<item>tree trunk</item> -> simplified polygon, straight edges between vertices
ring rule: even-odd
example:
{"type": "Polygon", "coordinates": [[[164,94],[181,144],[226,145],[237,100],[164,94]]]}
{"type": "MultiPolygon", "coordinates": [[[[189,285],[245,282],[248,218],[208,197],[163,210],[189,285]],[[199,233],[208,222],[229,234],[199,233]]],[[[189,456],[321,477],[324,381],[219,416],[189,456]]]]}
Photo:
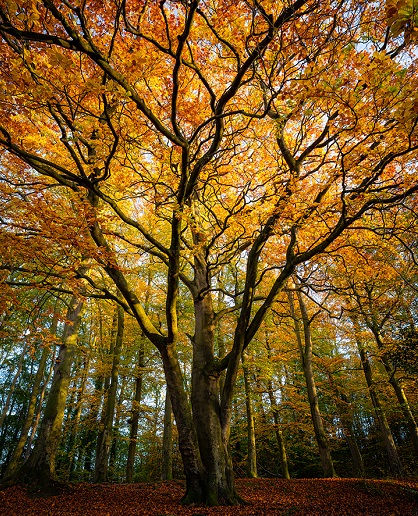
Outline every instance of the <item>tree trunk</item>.
{"type": "Polygon", "coordinates": [[[273,390],[272,382],[270,379],[268,382],[268,393],[272,412],[273,416],[275,433],[279,451],[281,467],[282,475],[284,479],[290,479],[290,473],[289,473],[287,456],[285,444],[280,424],[278,410],[276,401],[273,390]]]}
{"type": "MultiPolygon", "coordinates": [[[[194,279],[189,285],[193,294],[195,319],[195,331],[193,339],[193,351],[191,393],[191,413],[185,390],[176,350],[177,332],[177,309],[180,237],[181,233],[180,217],[176,215],[172,222],[172,231],[171,254],[168,271],[168,287],[166,309],[168,331],[167,343],[159,346],[163,362],[167,386],[170,397],[179,435],[179,447],[186,477],[186,493],[182,500],[184,504],[203,502],[210,506],[222,504],[236,504],[240,500],[235,491],[232,464],[228,449],[230,426],[230,417],[225,418],[221,413],[219,385],[220,372],[217,370],[214,349],[215,319],[210,288],[210,275],[205,252],[204,235],[194,223],[191,226],[196,251],[194,257],[194,279]]],[[[243,345],[240,351],[234,358],[233,380],[236,378],[243,345]]],[[[198,220],[199,214],[192,210],[194,220],[198,220]]],[[[230,380],[229,384],[231,393],[234,382],[230,380]]]]}
{"type": "Polygon", "coordinates": [[[120,429],[120,425],[123,405],[122,404],[125,399],[125,389],[127,384],[127,380],[125,376],[123,376],[120,383],[120,387],[117,405],[116,406],[113,426],[111,440],[111,444],[109,456],[108,477],[108,481],[119,481],[120,477],[117,459],[118,451],[118,446],[121,440],[120,429]]]}
{"type": "Polygon", "coordinates": [[[371,367],[366,351],[360,339],[358,323],[353,319],[355,330],[357,345],[359,352],[362,365],[370,395],[376,414],[379,424],[382,437],[386,450],[390,473],[395,476],[401,476],[403,473],[403,469],[396,447],[386,416],[383,406],[376,390],[371,367]]]}
{"type": "Polygon", "coordinates": [[[23,427],[21,431],[20,437],[6,470],[5,477],[10,477],[17,471],[28,435],[33,422],[40,385],[43,377],[47,360],[50,353],[50,349],[44,346],[41,356],[36,375],[34,381],[29,401],[29,404],[27,413],[23,427]]]}
{"type": "Polygon", "coordinates": [[[95,388],[94,395],[91,402],[88,415],[83,422],[85,426],[83,439],[84,461],[84,471],[91,473],[93,469],[93,454],[94,456],[97,442],[99,413],[100,409],[100,402],[103,390],[103,385],[104,383],[103,376],[97,376],[95,383],[95,388]]]}
{"type": "Polygon", "coordinates": [[[312,343],[310,321],[308,315],[307,310],[300,291],[298,289],[297,296],[303,324],[304,346],[302,342],[302,338],[299,324],[299,320],[296,315],[291,291],[288,291],[288,296],[290,307],[292,317],[294,321],[294,326],[302,363],[307,389],[310,408],[315,436],[318,446],[323,471],[325,477],[336,477],[332,459],[319,407],[317,394],[312,365],[312,343]]]}
{"type": "Polygon", "coordinates": [[[104,409],[104,418],[101,429],[99,433],[96,452],[96,457],[94,477],[93,482],[106,482],[108,475],[109,454],[112,441],[112,432],[118,382],[118,376],[121,348],[122,350],[124,327],[124,309],[119,305],[116,310],[117,312],[117,330],[116,337],[114,341],[112,367],[108,392],[105,393],[106,399],[104,409]]]}
{"type": "Polygon", "coordinates": [[[172,450],[173,452],[172,443],[172,410],[170,398],[167,390],[166,392],[165,398],[164,421],[163,439],[162,450],[162,467],[161,480],[172,480],[173,476],[172,467],[172,450]]]}
{"type": "MultiPolygon", "coordinates": [[[[279,452],[282,476],[286,479],[291,479],[289,471],[287,455],[285,442],[284,440],[279,417],[279,412],[276,400],[274,393],[272,380],[270,378],[267,383],[267,390],[270,402],[271,411],[273,416],[275,433],[279,452]]],[[[271,350],[268,335],[266,331],[265,344],[269,361],[271,360],[271,350]]],[[[287,370],[285,367],[286,380],[288,376],[287,370]]]]}
{"type": "Polygon", "coordinates": [[[55,357],[55,352],[52,357],[48,372],[41,389],[35,412],[35,416],[24,456],[24,462],[29,458],[32,448],[32,447],[41,417],[43,401],[44,401],[46,391],[49,384],[53,376],[54,371],[55,357]]]}
{"type": "Polygon", "coordinates": [[[130,429],[128,455],[126,469],[126,482],[131,483],[133,480],[133,474],[135,457],[137,440],[139,418],[140,412],[140,405],[142,394],[143,371],[144,365],[144,358],[145,352],[142,338],[139,344],[137,363],[137,374],[135,382],[135,392],[134,399],[132,403],[131,414],[131,418],[129,419],[130,429]]]}
{"type": "Polygon", "coordinates": [[[83,373],[80,381],[80,385],[77,390],[77,397],[71,419],[69,422],[69,433],[70,431],[68,448],[69,452],[68,477],[70,480],[76,467],[75,460],[75,454],[78,449],[79,433],[79,426],[83,404],[83,398],[85,391],[89,371],[90,359],[90,353],[83,357],[83,373]]]}
{"type": "MultiPolygon", "coordinates": [[[[413,445],[415,454],[418,458],[418,426],[413,414],[405,392],[400,381],[396,377],[396,373],[386,356],[384,354],[381,359],[387,373],[389,382],[394,390],[397,399],[404,416],[413,445]]],[[[384,348],[384,346],[381,335],[378,328],[376,317],[374,317],[371,325],[371,329],[378,347],[381,352],[384,348]]]]}
{"type": "Polygon", "coordinates": [[[247,459],[247,476],[250,478],[257,478],[258,476],[257,472],[256,449],[255,429],[253,407],[248,369],[244,353],[243,352],[241,357],[243,369],[246,405],[247,421],[248,454],[247,459]]]}
{"type": "Polygon", "coordinates": [[[326,371],[331,388],[334,394],[338,412],[342,425],[343,432],[352,457],[356,473],[356,476],[362,477],[365,475],[362,457],[357,442],[353,433],[353,411],[352,406],[348,399],[339,389],[335,383],[331,371],[326,367],[326,371]]]}
{"type": "Polygon", "coordinates": [[[199,296],[195,301],[195,328],[192,379],[192,397],[193,419],[197,434],[201,458],[205,472],[204,478],[205,486],[204,501],[210,506],[222,504],[233,504],[239,502],[234,487],[232,464],[228,449],[229,433],[229,423],[227,428],[223,428],[221,423],[219,399],[219,375],[210,370],[214,360],[214,316],[211,296],[208,292],[203,298],[199,296]]]}
{"type": "Polygon", "coordinates": [[[24,360],[27,354],[27,346],[24,346],[21,353],[17,367],[16,371],[11,384],[8,390],[8,394],[2,412],[0,416],[0,427],[2,426],[8,412],[10,404],[11,399],[14,391],[22,369],[24,360]]]}
{"type": "Polygon", "coordinates": [[[386,361],[384,361],[385,368],[389,376],[389,383],[392,385],[404,416],[414,448],[415,456],[418,457],[418,426],[412,411],[406,395],[404,390],[399,380],[394,376],[394,372],[390,365],[386,365],[386,361]]]}
{"type": "MultiPolygon", "coordinates": [[[[16,442],[18,438],[19,432],[24,423],[24,417],[26,412],[26,408],[27,407],[23,406],[18,418],[15,422],[9,432],[9,419],[7,418],[4,425],[2,427],[2,431],[0,435],[0,449],[2,450],[6,448],[5,443],[7,436],[7,441],[11,443],[16,442]]],[[[3,474],[7,465],[11,459],[14,450],[13,450],[12,446],[8,446],[8,452],[5,458],[4,462],[0,468],[0,477],[3,476],[2,482],[6,482],[7,478],[11,478],[3,474]]],[[[15,403],[15,398],[13,398],[10,409],[13,411],[15,403]]]]}
{"type": "MultiPolygon", "coordinates": [[[[222,504],[230,505],[239,503],[240,499],[235,492],[232,464],[228,449],[229,433],[229,420],[225,425],[221,420],[219,384],[219,372],[215,371],[214,340],[214,315],[211,296],[207,288],[207,271],[204,265],[196,259],[195,266],[195,277],[196,293],[194,297],[195,315],[195,334],[193,340],[192,389],[191,396],[192,414],[189,406],[174,343],[160,347],[168,389],[179,435],[179,447],[186,477],[186,493],[182,500],[184,504],[199,503],[203,502],[210,506],[222,504]]],[[[239,363],[240,354],[236,360],[239,363]]]]}
{"type": "Polygon", "coordinates": [[[46,488],[56,481],[55,462],[58,447],[61,434],[61,430],[70,380],[70,376],[77,342],[77,332],[81,320],[80,313],[84,303],[74,295],[71,299],[66,318],[62,340],[56,364],[52,383],[37,439],[33,450],[27,461],[15,475],[19,481],[34,483],[46,488]]]}
{"type": "Polygon", "coordinates": [[[182,458],[184,470],[186,478],[186,492],[182,500],[183,504],[194,503],[200,503],[205,501],[205,476],[196,433],[190,408],[184,386],[183,379],[176,351],[174,345],[162,346],[160,350],[168,389],[177,426],[179,435],[179,447],[182,458]]]}

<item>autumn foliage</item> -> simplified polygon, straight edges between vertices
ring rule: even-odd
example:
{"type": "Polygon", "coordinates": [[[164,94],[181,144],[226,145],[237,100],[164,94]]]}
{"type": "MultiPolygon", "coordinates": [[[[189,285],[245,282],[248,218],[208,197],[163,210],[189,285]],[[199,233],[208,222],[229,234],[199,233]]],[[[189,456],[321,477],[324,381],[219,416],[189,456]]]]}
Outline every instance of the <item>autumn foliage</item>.
{"type": "Polygon", "coordinates": [[[280,457],[281,474],[287,478],[286,435],[294,445],[292,459],[302,469],[309,442],[315,443],[324,476],[336,477],[332,454],[345,438],[358,475],[365,472],[358,435],[366,441],[379,433],[390,476],[399,477],[406,473],[397,448],[405,443],[406,463],[418,453],[418,432],[410,351],[416,335],[416,213],[418,132],[417,7],[415,0],[377,2],[342,0],[240,0],[116,0],[109,2],[77,0],[0,0],[0,182],[1,306],[5,347],[12,357],[6,367],[3,419],[15,429],[2,437],[7,446],[7,482],[55,483],[62,463],[66,480],[79,468],[86,477],[105,481],[128,453],[131,480],[141,414],[158,437],[158,415],[152,423],[141,398],[156,408],[165,397],[164,443],[172,443],[173,426],[186,484],[184,503],[241,504],[233,473],[248,459],[250,476],[256,476],[254,409],[258,411],[266,465],[272,452],[280,457]],[[20,400],[14,390],[21,380],[33,390],[23,397],[22,421],[12,406],[20,400]],[[246,403],[247,440],[241,444],[239,398],[246,403]],[[152,394],[141,392],[148,367],[152,394]],[[32,428],[32,435],[23,469],[21,453],[32,428]],[[29,348],[39,371],[26,369],[29,348]],[[14,324],[23,344],[13,343],[14,324]],[[117,454],[117,442],[130,449],[117,454]],[[23,429],[11,460],[19,429],[23,429]]]}

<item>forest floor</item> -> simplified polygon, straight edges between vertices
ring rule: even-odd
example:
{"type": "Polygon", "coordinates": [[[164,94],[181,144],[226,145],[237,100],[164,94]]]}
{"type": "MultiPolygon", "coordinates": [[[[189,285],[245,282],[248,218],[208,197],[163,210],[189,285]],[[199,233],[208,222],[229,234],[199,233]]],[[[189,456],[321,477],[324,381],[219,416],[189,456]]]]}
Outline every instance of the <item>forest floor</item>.
{"type": "Polygon", "coordinates": [[[130,484],[75,484],[55,495],[46,497],[35,491],[30,491],[20,486],[11,487],[0,492],[0,515],[5,516],[42,515],[55,516],[178,516],[210,516],[215,515],[236,516],[303,516],[347,516],[351,515],[372,516],[418,516],[418,480],[374,480],[352,479],[236,479],[238,493],[249,503],[245,506],[208,508],[204,506],[182,507],[179,502],[184,491],[184,483],[180,481],[130,484]]]}

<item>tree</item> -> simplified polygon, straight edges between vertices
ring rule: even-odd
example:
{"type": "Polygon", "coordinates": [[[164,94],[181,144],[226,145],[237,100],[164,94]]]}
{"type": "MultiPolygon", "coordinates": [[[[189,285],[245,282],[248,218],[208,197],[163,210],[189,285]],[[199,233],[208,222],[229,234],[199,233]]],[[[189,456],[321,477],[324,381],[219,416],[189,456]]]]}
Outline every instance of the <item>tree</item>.
{"type": "MultiPolygon", "coordinates": [[[[138,348],[137,365],[137,369],[135,380],[135,387],[134,396],[132,403],[131,417],[128,422],[130,426],[128,458],[126,468],[126,482],[131,483],[133,480],[134,466],[136,447],[136,442],[138,434],[138,426],[140,411],[140,405],[142,394],[142,388],[144,360],[144,345],[141,338],[138,348]]],[[[170,411],[170,418],[171,416],[171,409],[170,411]]]]}
{"type": "Polygon", "coordinates": [[[246,359],[243,353],[241,358],[243,371],[245,394],[247,421],[248,450],[247,465],[247,475],[251,478],[258,478],[257,468],[256,447],[255,425],[254,418],[253,402],[251,396],[250,376],[246,359]]]}
{"type": "MultiPolygon", "coordinates": [[[[415,175],[417,143],[416,112],[417,75],[401,33],[388,37],[386,14],[370,2],[296,0],[292,3],[264,1],[142,1],[105,3],[45,1],[41,4],[0,1],[0,27],[3,61],[0,90],[0,144],[5,151],[0,157],[3,182],[16,185],[23,198],[38,180],[37,197],[52,196],[52,204],[79,222],[73,243],[66,238],[65,245],[96,262],[97,268],[85,278],[92,292],[115,299],[98,270],[104,271],[121,294],[120,305],[136,319],[144,334],[160,353],[176,422],[187,485],[184,503],[239,503],[233,481],[231,458],[228,451],[233,393],[243,351],[252,341],[273,303],[296,267],[329,249],[349,227],[368,213],[390,207],[418,191],[415,175]],[[138,274],[141,262],[136,253],[151,257],[165,267],[164,304],[158,317],[145,313],[138,274]],[[225,289],[229,306],[224,310],[237,312],[236,326],[224,357],[215,356],[214,289],[225,289]],[[181,335],[189,332],[190,321],[178,320],[179,305],[186,298],[193,300],[191,410],[176,349],[181,335]],[[230,292],[213,281],[231,261],[239,266],[244,278],[239,292],[230,292]],[[221,393],[219,377],[225,371],[221,393]]],[[[44,224],[37,221],[41,234],[64,241],[62,228],[54,234],[52,216],[44,224]]]]}
{"type": "Polygon", "coordinates": [[[353,321],[355,336],[360,356],[361,362],[372,402],[375,409],[377,418],[380,428],[381,434],[386,450],[388,461],[389,471],[395,476],[399,476],[403,474],[403,467],[399,457],[398,453],[386,415],[384,407],[380,399],[373,376],[371,365],[364,346],[361,340],[361,332],[355,315],[353,321]]]}
{"type": "MultiPolygon", "coordinates": [[[[346,250],[341,257],[345,261],[335,271],[332,288],[344,299],[355,313],[358,322],[368,328],[375,342],[377,356],[386,371],[388,382],[392,387],[402,411],[416,456],[418,452],[418,427],[404,388],[402,367],[397,369],[396,348],[399,344],[397,334],[405,328],[413,328],[414,324],[410,308],[415,297],[414,284],[414,263],[411,259],[411,249],[407,244],[400,230],[406,231],[398,221],[398,228],[391,228],[391,239],[383,240],[379,234],[371,236],[366,245],[362,246],[361,241],[362,232],[351,238],[352,252],[346,250]],[[356,256],[352,255],[355,248],[356,256]]],[[[398,210],[396,217],[402,220],[405,216],[405,206],[398,210]]],[[[386,223],[390,220],[387,216],[386,223]]],[[[413,229],[410,225],[409,230],[413,229]]]]}
{"type": "Polygon", "coordinates": [[[173,464],[172,457],[173,444],[172,437],[172,416],[171,399],[167,391],[165,396],[164,419],[163,439],[162,446],[162,457],[161,480],[172,480],[173,476],[172,468],[173,464]]]}
{"type": "Polygon", "coordinates": [[[109,386],[105,395],[103,411],[96,451],[96,456],[94,482],[103,482],[108,480],[108,473],[109,457],[112,439],[112,434],[117,392],[120,356],[122,350],[124,330],[124,311],[122,306],[118,306],[115,312],[114,323],[112,330],[110,352],[112,361],[109,386]]]}
{"type": "Polygon", "coordinates": [[[313,357],[313,346],[311,328],[312,321],[316,314],[313,316],[309,317],[306,305],[303,299],[301,290],[298,287],[296,294],[299,306],[301,316],[299,320],[296,312],[293,299],[293,292],[289,290],[288,295],[291,315],[294,321],[295,334],[300,354],[300,357],[305,378],[311,415],[323,471],[325,477],[336,477],[333,463],[319,406],[316,384],[314,379],[312,359],[313,357]],[[300,319],[302,321],[303,333],[300,326],[300,319]]]}
{"type": "Polygon", "coordinates": [[[38,482],[43,486],[48,487],[51,482],[55,480],[55,462],[61,433],[61,429],[70,380],[71,369],[74,357],[77,339],[77,333],[81,318],[80,314],[84,302],[74,295],[69,302],[61,344],[55,366],[51,389],[49,393],[36,444],[29,457],[19,471],[15,472],[15,467],[10,471],[11,477],[4,480],[9,483],[14,477],[32,482],[38,482]]]}

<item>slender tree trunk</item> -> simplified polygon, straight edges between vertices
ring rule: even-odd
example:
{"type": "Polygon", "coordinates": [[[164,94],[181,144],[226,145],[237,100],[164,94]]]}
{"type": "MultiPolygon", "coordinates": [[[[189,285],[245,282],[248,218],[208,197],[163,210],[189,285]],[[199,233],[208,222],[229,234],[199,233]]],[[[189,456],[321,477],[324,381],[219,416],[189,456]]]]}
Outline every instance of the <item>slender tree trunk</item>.
{"type": "Polygon", "coordinates": [[[75,455],[78,448],[79,430],[79,426],[83,404],[83,397],[85,392],[89,370],[90,360],[90,356],[88,353],[83,360],[83,372],[79,386],[77,390],[77,398],[75,404],[75,409],[72,414],[71,420],[69,420],[69,429],[70,433],[68,446],[69,452],[69,456],[68,475],[71,480],[75,467],[75,455]]]}
{"type": "Polygon", "coordinates": [[[302,339],[299,320],[296,315],[292,293],[288,290],[288,296],[290,307],[292,317],[294,321],[295,332],[299,349],[306,383],[315,436],[318,446],[323,471],[325,477],[336,477],[332,459],[319,407],[316,386],[314,378],[312,363],[312,342],[309,316],[300,291],[297,291],[297,297],[302,318],[304,338],[304,345],[302,339]]]}
{"type": "MultiPolygon", "coordinates": [[[[415,454],[418,458],[418,426],[412,411],[406,395],[401,383],[396,377],[396,373],[394,369],[387,358],[383,355],[381,359],[388,376],[388,380],[392,387],[404,416],[413,445],[415,454]]],[[[377,321],[375,316],[371,325],[371,329],[375,339],[378,348],[382,351],[384,348],[383,340],[379,331],[377,321]]]]}
{"type": "Polygon", "coordinates": [[[173,418],[172,417],[172,409],[170,397],[167,390],[166,392],[165,398],[164,419],[163,439],[162,448],[162,467],[161,480],[172,480],[173,476],[172,465],[173,467],[173,454],[172,431],[173,418]]]}
{"type": "Polygon", "coordinates": [[[10,407],[10,402],[18,380],[22,370],[24,359],[27,354],[27,346],[25,345],[22,350],[18,363],[15,374],[13,378],[10,386],[8,390],[8,394],[0,417],[0,427],[2,426],[10,407]]]}
{"type": "Polygon", "coordinates": [[[128,455],[126,469],[126,482],[131,483],[133,480],[133,474],[137,440],[140,409],[140,405],[142,394],[143,371],[144,365],[144,360],[145,352],[142,338],[139,344],[137,363],[137,370],[135,384],[135,392],[131,410],[131,417],[129,421],[130,429],[128,455]]]}
{"type": "MultiPolygon", "coordinates": [[[[274,426],[276,438],[277,443],[279,452],[282,476],[286,479],[291,479],[289,471],[287,455],[285,442],[281,428],[279,416],[279,412],[277,403],[273,388],[273,384],[270,378],[267,383],[267,390],[274,422],[274,426]]],[[[268,334],[266,332],[265,342],[267,353],[268,359],[271,360],[271,350],[269,342],[268,334]]],[[[285,369],[286,380],[288,376],[286,368],[285,369]]]]}
{"type": "Polygon", "coordinates": [[[120,383],[120,387],[117,406],[116,405],[115,412],[114,423],[112,432],[111,446],[109,456],[108,481],[119,481],[121,477],[119,474],[117,459],[118,451],[118,446],[120,443],[120,425],[122,409],[122,404],[125,399],[125,391],[127,383],[126,377],[124,375],[120,383]]]}
{"type": "MultiPolygon", "coordinates": [[[[7,435],[7,440],[12,443],[17,441],[19,433],[20,428],[23,426],[25,417],[26,410],[26,406],[23,406],[18,419],[9,432],[9,426],[8,419],[2,428],[2,432],[0,438],[0,449],[4,449],[5,440],[7,435]]],[[[0,469],[0,477],[3,476],[4,477],[3,481],[10,477],[6,476],[6,474],[3,475],[3,471],[5,471],[7,465],[10,461],[14,450],[13,450],[12,446],[9,446],[7,455],[4,461],[4,463],[0,469]]],[[[11,403],[11,410],[12,412],[15,402],[15,397],[11,403]]]]}
{"type": "Polygon", "coordinates": [[[71,370],[75,352],[77,339],[77,333],[81,319],[80,314],[83,302],[74,295],[70,302],[60,348],[50,391],[41,424],[40,431],[33,450],[27,461],[16,474],[17,480],[34,483],[46,487],[56,480],[55,461],[60,438],[70,379],[71,370]]]}
{"type": "Polygon", "coordinates": [[[5,477],[12,476],[17,471],[28,435],[33,422],[40,385],[43,377],[48,357],[50,353],[50,349],[44,346],[41,356],[37,372],[34,381],[29,401],[28,409],[24,424],[21,432],[20,437],[6,470],[5,477]]]}
{"type": "MultiPolygon", "coordinates": [[[[73,377],[72,382],[70,382],[69,389],[69,394],[66,401],[66,406],[65,417],[63,420],[61,436],[60,435],[59,451],[57,454],[56,469],[60,471],[60,477],[64,479],[68,480],[68,473],[71,460],[71,449],[72,427],[71,421],[76,405],[76,398],[77,388],[76,390],[77,378],[73,377]]],[[[74,361],[73,368],[74,373],[78,368],[77,360],[80,357],[76,356],[74,361]]]]}
{"type": "Polygon", "coordinates": [[[394,372],[390,365],[385,363],[388,361],[384,361],[385,368],[389,376],[389,382],[392,386],[394,390],[404,416],[409,432],[412,443],[414,448],[415,456],[418,457],[418,426],[415,418],[413,414],[407,397],[400,381],[394,376],[394,372]]]}
{"type": "Polygon", "coordinates": [[[341,393],[334,381],[331,371],[327,368],[326,370],[329,381],[329,383],[334,394],[335,400],[337,406],[338,414],[342,423],[343,432],[352,457],[356,473],[356,476],[362,477],[365,475],[363,462],[360,450],[359,448],[353,432],[353,409],[351,404],[345,395],[341,393]]]}
{"type": "Polygon", "coordinates": [[[397,450],[386,416],[383,405],[380,400],[379,396],[377,392],[370,363],[365,349],[361,341],[359,327],[357,321],[353,319],[355,329],[356,339],[361,361],[371,399],[373,404],[380,428],[381,434],[385,447],[387,455],[390,473],[395,476],[401,476],[403,473],[403,469],[397,450]]]}
{"type": "Polygon", "coordinates": [[[43,403],[48,385],[49,385],[53,376],[54,370],[55,359],[54,354],[51,358],[51,362],[47,376],[44,380],[39,396],[35,412],[35,415],[34,419],[28,442],[24,456],[24,462],[28,459],[30,455],[35,437],[41,417],[43,403]]]}
{"type": "Polygon", "coordinates": [[[284,479],[290,479],[290,473],[289,473],[287,456],[285,444],[280,424],[277,403],[274,395],[272,382],[273,381],[269,380],[267,385],[270,404],[273,416],[275,433],[279,451],[281,467],[282,475],[284,479]]]}
{"type": "Polygon", "coordinates": [[[245,353],[242,353],[242,357],[241,357],[243,369],[246,405],[247,421],[248,454],[247,459],[247,474],[249,478],[258,478],[257,470],[256,449],[255,427],[254,420],[253,405],[251,395],[251,391],[248,368],[245,357],[245,353]]]}
{"type": "Polygon", "coordinates": [[[89,413],[85,420],[85,434],[83,439],[84,445],[84,470],[91,473],[93,469],[93,455],[94,455],[97,442],[99,413],[100,409],[100,402],[103,390],[104,381],[102,376],[96,377],[95,386],[95,390],[93,400],[90,406],[89,413]]]}
{"type": "Polygon", "coordinates": [[[98,438],[95,467],[94,482],[107,482],[110,447],[112,442],[112,431],[118,382],[118,376],[121,348],[122,350],[124,327],[124,311],[122,307],[118,305],[117,310],[117,332],[113,352],[112,368],[109,388],[106,394],[106,401],[104,409],[105,415],[102,429],[100,431],[98,438]]]}
{"type": "MultiPolygon", "coordinates": [[[[95,452],[95,465],[93,473],[93,482],[104,482],[104,479],[98,480],[102,475],[103,470],[108,468],[108,456],[110,449],[110,442],[108,443],[107,456],[106,458],[106,452],[105,443],[103,438],[106,436],[106,430],[108,411],[107,412],[112,377],[113,363],[115,358],[114,354],[118,330],[118,312],[116,306],[113,313],[113,315],[109,343],[109,349],[105,351],[103,344],[104,342],[102,328],[101,329],[101,359],[106,361],[110,358],[112,366],[109,373],[106,367],[106,373],[104,377],[103,388],[102,392],[100,394],[102,400],[101,403],[101,410],[97,433],[95,452]],[[106,460],[106,466],[103,465],[103,460],[106,460]]],[[[113,413],[112,415],[112,425],[113,423],[113,413]]]]}

